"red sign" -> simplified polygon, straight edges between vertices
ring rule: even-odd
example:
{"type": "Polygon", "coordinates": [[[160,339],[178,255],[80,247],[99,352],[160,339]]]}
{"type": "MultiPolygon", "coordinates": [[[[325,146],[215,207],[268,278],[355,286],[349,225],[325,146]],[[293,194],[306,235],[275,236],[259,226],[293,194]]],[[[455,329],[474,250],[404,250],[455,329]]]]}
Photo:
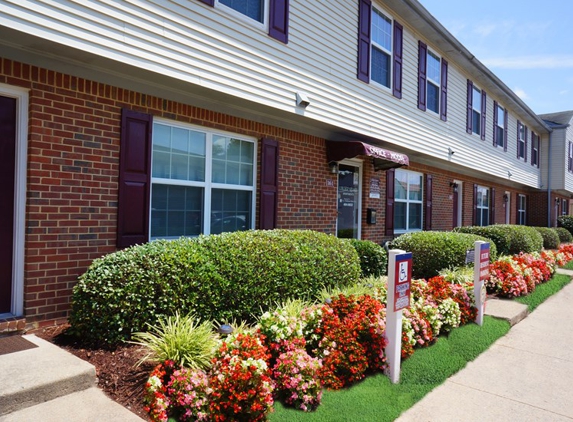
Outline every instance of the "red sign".
{"type": "Polygon", "coordinates": [[[394,312],[401,310],[410,306],[410,286],[412,270],[412,253],[404,253],[406,254],[397,255],[395,265],[394,300],[394,312]]]}
{"type": "Polygon", "coordinates": [[[479,280],[484,281],[488,279],[489,275],[489,267],[490,247],[490,243],[485,243],[480,245],[479,258],[479,280]]]}

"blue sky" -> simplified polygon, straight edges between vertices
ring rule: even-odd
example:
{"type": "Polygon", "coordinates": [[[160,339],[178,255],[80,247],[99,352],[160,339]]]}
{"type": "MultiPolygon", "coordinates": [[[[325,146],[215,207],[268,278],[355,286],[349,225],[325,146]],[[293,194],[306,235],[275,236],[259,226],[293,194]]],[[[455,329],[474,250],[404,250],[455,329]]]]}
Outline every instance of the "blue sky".
{"type": "Polygon", "coordinates": [[[473,54],[519,96],[537,114],[569,110],[573,110],[573,1],[567,0],[419,0],[428,11],[473,54]]]}

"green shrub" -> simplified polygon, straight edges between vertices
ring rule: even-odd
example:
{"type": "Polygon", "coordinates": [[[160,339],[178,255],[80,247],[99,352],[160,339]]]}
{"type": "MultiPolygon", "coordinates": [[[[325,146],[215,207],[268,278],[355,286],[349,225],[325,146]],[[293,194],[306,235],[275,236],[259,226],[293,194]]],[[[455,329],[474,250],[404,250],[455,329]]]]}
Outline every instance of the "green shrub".
{"type": "Polygon", "coordinates": [[[501,224],[496,226],[507,231],[511,238],[510,245],[507,255],[519,254],[521,252],[529,253],[542,251],[543,245],[543,238],[539,232],[535,228],[526,226],[518,225],[501,224]]]}
{"type": "Polygon", "coordinates": [[[564,216],[559,216],[557,219],[558,226],[561,227],[565,228],[567,230],[573,235],[573,216],[569,215],[562,215],[564,216]]]}
{"type": "Polygon", "coordinates": [[[456,232],[473,234],[485,237],[495,244],[499,255],[509,255],[511,246],[511,235],[508,229],[503,227],[500,225],[492,225],[490,226],[471,226],[457,227],[452,231],[456,232]]]}
{"type": "Polygon", "coordinates": [[[539,234],[541,234],[543,241],[543,248],[548,249],[558,249],[560,242],[559,235],[555,229],[546,227],[532,227],[537,230],[539,234]]]}
{"type": "Polygon", "coordinates": [[[255,320],[255,315],[279,302],[292,298],[317,298],[322,289],[356,282],[360,274],[360,264],[356,251],[349,243],[332,236],[312,231],[271,230],[267,231],[245,231],[188,239],[184,238],[172,241],[156,241],[122,250],[95,260],[74,288],[70,318],[71,332],[86,342],[112,345],[129,339],[133,332],[146,330],[146,323],[156,324],[161,316],[174,315],[177,310],[182,314],[192,314],[202,321],[255,320]]]}
{"type": "MultiPolygon", "coordinates": [[[[472,234],[449,232],[422,231],[409,233],[400,236],[391,242],[391,249],[401,249],[413,253],[413,263],[412,276],[415,278],[429,278],[438,275],[439,271],[445,268],[452,268],[465,266],[466,251],[474,248],[474,243],[479,240],[486,241],[490,241],[482,236],[472,234]]],[[[493,262],[497,256],[497,250],[494,242],[490,242],[490,262],[493,262]]]]}
{"type": "Polygon", "coordinates": [[[218,336],[214,333],[212,323],[208,322],[199,323],[191,316],[180,316],[178,312],[174,315],[159,319],[158,325],[148,324],[149,331],[133,333],[134,343],[144,347],[149,352],[138,363],[150,360],[160,363],[166,360],[173,360],[177,366],[183,366],[194,369],[204,369],[208,368],[219,344],[218,336]]]}
{"type": "Polygon", "coordinates": [[[346,241],[350,242],[358,254],[360,261],[361,273],[362,271],[362,277],[387,275],[387,260],[388,259],[386,250],[381,246],[371,241],[354,239],[349,239],[346,241]]]}
{"type": "Polygon", "coordinates": [[[554,229],[557,231],[561,243],[568,243],[573,242],[573,235],[566,228],[562,227],[558,227],[554,229]]]}

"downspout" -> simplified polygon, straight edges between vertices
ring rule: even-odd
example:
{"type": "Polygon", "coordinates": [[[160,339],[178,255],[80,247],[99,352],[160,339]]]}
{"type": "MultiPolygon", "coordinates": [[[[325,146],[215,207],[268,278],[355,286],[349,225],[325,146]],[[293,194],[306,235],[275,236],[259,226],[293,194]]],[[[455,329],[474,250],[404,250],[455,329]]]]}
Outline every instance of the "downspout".
{"type": "Polygon", "coordinates": [[[551,159],[552,155],[551,153],[552,135],[553,131],[549,132],[548,156],[548,163],[547,186],[547,190],[548,194],[547,198],[548,208],[548,214],[547,227],[551,227],[552,208],[551,197],[551,159]]]}

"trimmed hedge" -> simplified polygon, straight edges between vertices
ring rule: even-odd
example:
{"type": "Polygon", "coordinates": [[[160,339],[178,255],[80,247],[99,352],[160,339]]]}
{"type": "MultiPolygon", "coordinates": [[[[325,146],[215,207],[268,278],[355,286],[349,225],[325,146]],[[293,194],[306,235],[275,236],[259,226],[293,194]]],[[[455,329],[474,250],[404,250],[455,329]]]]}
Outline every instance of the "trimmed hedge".
{"type": "Polygon", "coordinates": [[[362,277],[376,276],[377,277],[382,276],[387,274],[387,268],[388,258],[386,250],[381,246],[371,241],[354,239],[349,239],[346,241],[350,242],[358,254],[360,261],[361,273],[362,277]]]}
{"type": "Polygon", "coordinates": [[[501,224],[496,226],[508,231],[511,238],[510,245],[507,255],[519,254],[521,252],[528,253],[541,251],[543,247],[543,238],[539,232],[535,228],[527,226],[519,225],[501,224]]]}
{"type": "Polygon", "coordinates": [[[566,228],[562,227],[560,227],[555,228],[555,229],[558,234],[561,243],[568,243],[573,242],[573,235],[566,228]]]}
{"type": "Polygon", "coordinates": [[[350,243],[329,235],[313,231],[270,230],[266,231],[246,231],[199,237],[195,239],[182,238],[174,241],[156,241],[122,250],[95,260],[73,289],[72,306],[70,318],[71,332],[87,343],[114,345],[129,338],[133,332],[146,330],[146,323],[155,324],[161,316],[193,313],[200,321],[229,321],[235,319],[253,322],[260,312],[288,299],[318,297],[323,288],[333,288],[356,282],[360,275],[360,263],[356,252],[350,243]]]}
{"type": "MultiPolygon", "coordinates": [[[[472,234],[449,232],[425,231],[407,233],[398,237],[391,242],[391,249],[401,249],[413,253],[413,263],[412,276],[415,278],[429,278],[438,275],[441,269],[459,267],[465,266],[466,251],[474,248],[475,240],[490,241],[487,238],[472,234]]],[[[490,242],[490,262],[496,261],[497,253],[497,249],[494,242],[490,242]]]]}
{"type": "Polygon", "coordinates": [[[573,216],[567,215],[563,215],[565,216],[559,216],[557,219],[558,226],[561,227],[565,228],[567,230],[573,235],[573,216]]]}
{"type": "Polygon", "coordinates": [[[474,234],[485,237],[495,244],[499,255],[510,255],[511,241],[512,237],[508,229],[499,225],[491,225],[489,226],[469,226],[457,227],[453,230],[454,232],[474,234]]]}
{"type": "Polygon", "coordinates": [[[558,249],[560,244],[559,236],[556,230],[552,228],[544,227],[532,227],[535,229],[541,234],[543,241],[543,248],[548,249],[558,249]]]}

